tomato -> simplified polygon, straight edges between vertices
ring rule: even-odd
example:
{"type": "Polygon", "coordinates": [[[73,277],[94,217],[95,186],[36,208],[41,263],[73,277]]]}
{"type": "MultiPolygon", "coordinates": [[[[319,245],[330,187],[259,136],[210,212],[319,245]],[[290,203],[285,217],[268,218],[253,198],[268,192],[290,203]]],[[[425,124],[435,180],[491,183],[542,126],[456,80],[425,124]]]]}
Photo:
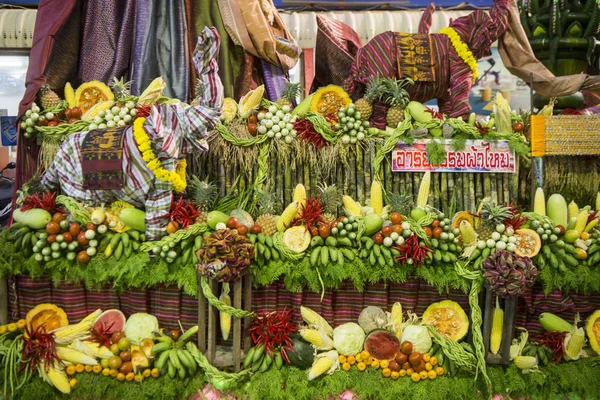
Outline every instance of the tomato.
{"type": "Polygon", "coordinates": [[[77,256],[78,261],[83,264],[86,264],[90,261],[90,257],[85,250],[81,251],[80,251],[77,256]]]}
{"type": "Polygon", "coordinates": [[[396,354],[395,361],[399,364],[401,365],[407,362],[408,358],[408,356],[402,352],[400,352],[396,354]]]}
{"type": "Polygon", "coordinates": [[[384,226],[381,230],[382,233],[384,237],[389,237],[391,235],[392,231],[392,230],[391,226],[384,226]]]}
{"type": "Polygon", "coordinates": [[[80,120],[77,118],[70,118],[68,121],[69,124],[72,124],[77,122],[80,120]]]}
{"type": "Polygon", "coordinates": [[[395,225],[400,224],[403,222],[403,219],[401,214],[397,212],[393,212],[390,216],[391,223],[395,225]]]}
{"type": "Polygon", "coordinates": [[[55,121],[51,120],[53,121],[48,121],[47,127],[48,126],[58,126],[58,122],[56,121],[55,121]]]}
{"type": "Polygon", "coordinates": [[[64,232],[63,235],[64,241],[67,243],[69,243],[73,241],[73,235],[69,232],[64,232]]]}
{"type": "Polygon", "coordinates": [[[247,127],[248,131],[252,136],[256,136],[257,132],[257,128],[258,128],[256,123],[248,123],[247,127]]]}
{"type": "Polygon", "coordinates": [[[248,117],[248,122],[249,124],[252,123],[256,124],[258,121],[257,116],[253,115],[252,115],[248,117]]]}
{"type": "Polygon", "coordinates": [[[382,233],[380,232],[379,232],[374,235],[374,242],[379,245],[381,245],[383,242],[384,237],[382,233]]]}
{"type": "Polygon", "coordinates": [[[46,226],[46,229],[47,233],[52,234],[57,234],[61,232],[61,229],[59,223],[57,222],[51,221],[53,222],[49,222],[46,226]]]}
{"type": "Polygon", "coordinates": [[[389,369],[392,371],[399,371],[401,368],[401,366],[397,361],[393,360],[389,362],[389,369]]]}
{"type": "Polygon", "coordinates": [[[70,234],[75,237],[76,236],[80,233],[81,229],[81,227],[79,223],[71,223],[69,229],[70,234]]]}
{"type": "Polygon", "coordinates": [[[425,370],[426,368],[426,364],[425,362],[421,360],[419,364],[414,368],[415,370],[415,372],[421,372],[425,370]]]}
{"type": "Polygon", "coordinates": [[[419,352],[412,352],[409,357],[409,361],[413,366],[417,366],[422,363],[422,354],[419,352]]]}
{"type": "Polygon", "coordinates": [[[428,237],[432,237],[433,233],[431,228],[429,227],[424,227],[424,230],[428,237]]]}
{"type": "Polygon", "coordinates": [[[565,232],[565,227],[561,225],[559,225],[555,226],[559,229],[559,233],[558,236],[564,236],[565,232]]]}
{"type": "Polygon", "coordinates": [[[64,220],[65,217],[63,213],[57,212],[52,217],[52,221],[58,223],[59,223],[64,220]]]}
{"type": "Polygon", "coordinates": [[[81,118],[82,114],[83,114],[82,110],[78,107],[73,107],[71,110],[71,117],[74,118],[81,118]]]}
{"type": "Polygon", "coordinates": [[[169,234],[172,234],[179,230],[179,223],[174,221],[170,221],[167,226],[166,228],[166,232],[169,234]]]}
{"type": "Polygon", "coordinates": [[[247,226],[243,225],[239,225],[237,229],[238,230],[238,234],[243,236],[247,234],[248,232],[249,231],[247,226]]]}
{"type": "Polygon", "coordinates": [[[515,122],[512,126],[512,130],[515,132],[522,132],[524,129],[524,124],[520,122],[515,122]]]}
{"type": "Polygon", "coordinates": [[[401,368],[404,370],[409,370],[411,367],[410,363],[406,362],[402,364],[401,368]]]}
{"type": "Polygon", "coordinates": [[[324,239],[326,239],[330,236],[331,232],[331,231],[330,227],[326,224],[321,224],[319,228],[319,232],[320,236],[324,239]]]}
{"type": "Polygon", "coordinates": [[[251,233],[256,234],[260,233],[262,230],[261,226],[257,224],[254,224],[251,228],[251,233]]]}
{"type": "Polygon", "coordinates": [[[48,121],[45,119],[41,120],[38,121],[38,126],[48,126],[48,121]]]}
{"type": "Polygon", "coordinates": [[[435,239],[439,239],[441,234],[442,233],[444,232],[443,228],[442,228],[438,226],[433,229],[433,236],[435,239]]]}
{"type": "Polygon", "coordinates": [[[434,219],[431,225],[434,228],[439,227],[440,223],[440,220],[438,219],[434,219]]]}
{"type": "Polygon", "coordinates": [[[55,242],[56,240],[56,236],[58,235],[54,234],[52,234],[47,237],[47,243],[51,244],[55,242]]]}
{"type": "Polygon", "coordinates": [[[86,230],[91,230],[95,231],[97,227],[94,223],[90,222],[86,225],[86,230]]]}
{"type": "Polygon", "coordinates": [[[88,244],[89,242],[85,235],[85,232],[80,232],[77,236],[77,240],[78,244],[84,246],[88,244]]]}
{"type": "Polygon", "coordinates": [[[316,237],[314,236],[318,236],[320,235],[319,230],[318,228],[313,226],[313,227],[310,228],[310,230],[311,236],[316,237]]]}
{"type": "Polygon", "coordinates": [[[237,218],[233,216],[228,219],[227,224],[228,228],[233,229],[234,229],[238,228],[239,224],[239,222],[237,218]]]}
{"type": "Polygon", "coordinates": [[[403,230],[401,225],[397,224],[391,226],[392,232],[394,232],[400,235],[402,234],[403,230]]]}
{"type": "Polygon", "coordinates": [[[174,340],[177,340],[178,339],[180,335],[180,331],[173,329],[169,331],[173,334],[172,335],[174,340]]]}
{"type": "Polygon", "coordinates": [[[67,119],[69,119],[73,118],[73,116],[72,109],[66,109],[65,111],[64,109],[64,114],[67,119]]]}
{"type": "Polygon", "coordinates": [[[412,353],[413,346],[411,341],[403,341],[401,345],[401,352],[408,356],[409,355],[412,353]]]}

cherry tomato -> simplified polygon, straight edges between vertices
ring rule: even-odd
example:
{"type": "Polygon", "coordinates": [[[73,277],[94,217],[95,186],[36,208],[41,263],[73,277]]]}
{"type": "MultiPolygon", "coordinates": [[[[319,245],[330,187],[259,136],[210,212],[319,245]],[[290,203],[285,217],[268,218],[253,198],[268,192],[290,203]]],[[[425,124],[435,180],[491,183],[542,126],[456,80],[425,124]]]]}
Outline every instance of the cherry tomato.
{"type": "Polygon", "coordinates": [[[79,121],[79,118],[70,118],[68,122],[70,123],[68,124],[72,124],[79,121]]]}
{"type": "Polygon", "coordinates": [[[374,235],[374,242],[379,245],[381,245],[383,242],[384,237],[382,233],[380,232],[379,232],[374,235]]]}
{"type": "Polygon", "coordinates": [[[522,132],[524,129],[524,124],[520,122],[517,122],[512,125],[512,130],[515,132],[522,132]]]}
{"type": "Polygon", "coordinates": [[[248,233],[248,227],[244,225],[239,225],[237,229],[238,230],[238,234],[244,236],[248,233]]]}
{"type": "Polygon", "coordinates": [[[256,124],[258,121],[257,116],[253,115],[252,115],[248,117],[248,122],[249,124],[252,123],[256,124]]]}
{"type": "Polygon", "coordinates": [[[91,230],[95,231],[97,227],[96,226],[94,223],[90,222],[86,225],[86,230],[91,230]]]}
{"type": "Polygon", "coordinates": [[[47,126],[57,126],[59,125],[57,121],[51,120],[53,121],[48,121],[47,126]]]}
{"type": "Polygon", "coordinates": [[[390,221],[391,219],[392,224],[401,224],[403,221],[402,215],[401,214],[397,212],[393,212],[390,216],[390,221]]]}
{"type": "Polygon", "coordinates": [[[71,243],[73,240],[73,235],[69,232],[64,232],[63,235],[64,241],[67,243],[71,243]]]}
{"type": "Polygon", "coordinates": [[[79,252],[77,256],[78,261],[83,264],[87,264],[90,260],[90,257],[85,250],[83,250],[79,252]]]}
{"type": "Polygon", "coordinates": [[[38,121],[38,126],[48,126],[48,121],[45,119],[41,120],[38,121]]]}
{"type": "Polygon", "coordinates": [[[56,234],[52,234],[47,237],[47,243],[51,244],[55,242],[56,240],[56,234]]]}
{"type": "Polygon", "coordinates": [[[387,237],[391,235],[392,231],[392,227],[390,226],[384,226],[381,231],[384,237],[387,237]]]}
{"type": "Polygon", "coordinates": [[[413,347],[412,342],[408,341],[404,341],[401,345],[401,352],[407,356],[411,354],[412,352],[413,347]]]}
{"type": "Polygon", "coordinates": [[[400,352],[396,354],[395,360],[398,364],[402,365],[408,361],[408,356],[402,352],[400,352]]]}
{"type": "Polygon", "coordinates": [[[251,233],[256,234],[260,233],[262,230],[261,226],[257,224],[254,224],[251,228],[251,233]]]}
{"type": "Polygon", "coordinates": [[[438,219],[434,219],[431,225],[434,228],[438,227],[440,224],[440,220],[438,219]]]}
{"type": "Polygon", "coordinates": [[[433,233],[431,228],[429,227],[424,227],[424,230],[428,237],[432,237],[433,233]]]}
{"type": "Polygon", "coordinates": [[[313,226],[313,227],[310,228],[310,230],[311,236],[316,237],[314,236],[318,236],[320,235],[319,230],[318,228],[313,226]]]}
{"type": "Polygon", "coordinates": [[[73,107],[71,110],[71,117],[74,118],[81,118],[82,114],[83,114],[82,110],[78,107],[73,107]]]}
{"type": "Polygon", "coordinates": [[[442,228],[438,226],[433,229],[433,236],[435,239],[439,239],[441,235],[444,231],[443,228],[442,228]]]}
{"type": "Polygon", "coordinates": [[[412,352],[409,357],[409,362],[414,366],[415,366],[419,365],[422,361],[422,354],[419,352],[412,352]]]}
{"type": "Polygon", "coordinates": [[[63,213],[60,213],[58,212],[53,214],[52,219],[53,222],[59,223],[64,220],[65,217],[63,213]]]}
{"type": "Polygon", "coordinates": [[[258,128],[256,123],[248,123],[247,127],[248,129],[248,131],[252,136],[256,136],[257,132],[257,128],[258,128]]]}
{"type": "Polygon", "coordinates": [[[88,244],[89,242],[85,235],[85,232],[80,232],[77,236],[77,243],[78,241],[79,245],[84,246],[88,244]]]}
{"type": "Polygon", "coordinates": [[[69,119],[73,118],[73,116],[72,109],[66,109],[65,111],[64,109],[64,114],[67,119],[69,119]]]}
{"type": "Polygon", "coordinates": [[[392,228],[392,232],[394,232],[400,235],[403,233],[403,229],[401,225],[399,224],[395,224],[397,225],[392,225],[391,230],[392,228]]]}
{"type": "Polygon", "coordinates": [[[51,221],[46,225],[46,229],[47,233],[52,234],[57,234],[61,232],[61,230],[60,226],[58,222],[51,221]]]}
{"type": "Polygon", "coordinates": [[[228,228],[233,229],[234,229],[238,228],[239,222],[237,218],[233,216],[228,219],[227,224],[228,228]]]}
{"type": "Polygon", "coordinates": [[[331,232],[331,231],[330,227],[326,224],[321,224],[319,228],[319,234],[323,239],[327,239],[330,236],[331,232]]]}
{"type": "Polygon", "coordinates": [[[71,223],[69,229],[69,231],[72,236],[76,236],[80,233],[81,229],[81,227],[79,223],[71,223]]]}

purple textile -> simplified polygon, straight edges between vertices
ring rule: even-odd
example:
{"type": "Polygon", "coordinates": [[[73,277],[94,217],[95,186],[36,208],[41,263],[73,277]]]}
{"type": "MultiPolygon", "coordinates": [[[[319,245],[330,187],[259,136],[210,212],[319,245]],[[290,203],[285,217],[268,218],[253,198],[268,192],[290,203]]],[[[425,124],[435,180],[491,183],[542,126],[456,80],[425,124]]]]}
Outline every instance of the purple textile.
{"type": "Polygon", "coordinates": [[[267,96],[271,101],[275,101],[280,98],[283,94],[284,89],[286,84],[286,77],[284,72],[282,68],[262,59],[260,60],[263,73],[263,75],[267,96]]]}

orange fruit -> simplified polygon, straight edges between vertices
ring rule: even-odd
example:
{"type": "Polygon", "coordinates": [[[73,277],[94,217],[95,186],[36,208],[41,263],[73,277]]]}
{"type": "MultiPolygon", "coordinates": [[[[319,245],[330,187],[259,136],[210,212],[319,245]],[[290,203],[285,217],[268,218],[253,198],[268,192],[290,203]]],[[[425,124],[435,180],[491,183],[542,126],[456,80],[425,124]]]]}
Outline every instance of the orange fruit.
{"type": "Polygon", "coordinates": [[[116,377],[118,381],[121,381],[125,380],[125,375],[122,373],[118,373],[116,377]]]}
{"type": "Polygon", "coordinates": [[[382,375],[385,377],[390,377],[391,373],[391,370],[389,368],[386,368],[382,369],[382,375]]]}
{"type": "Polygon", "coordinates": [[[89,365],[85,365],[84,369],[86,373],[87,372],[92,372],[93,370],[93,366],[89,365]]]}
{"type": "Polygon", "coordinates": [[[84,365],[82,364],[77,364],[75,367],[76,372],[78,373],[82,373],[84,370],[84,365]]]}
{"type": "Polygon", "coordinates": [[[66,371],[67,375],[74,375],[76,373],[76,369],[75,365],[69,365],[68,367],[67,365],[66,371]]]}
{"type": "Polygon", "coordinates": [[[153,368],[151,372],[152,377],[156,377],[155,378],[160,376],[160,372],[159,372],[158,368],[153,368]]]}
{"type": "Polygon", "coordinates": [[[131,372],[126,375],[126,380],[129,381],[133,381],[135,377],[135,374],[132,372],[131,372]]]}
{"type": "Polygon", "coordinates": [[[102,372],[103,369],[101,365],[99,364],[97,365],[96,365],[92,367],[92,371],[95,373],[99,373],[102,372]]]}

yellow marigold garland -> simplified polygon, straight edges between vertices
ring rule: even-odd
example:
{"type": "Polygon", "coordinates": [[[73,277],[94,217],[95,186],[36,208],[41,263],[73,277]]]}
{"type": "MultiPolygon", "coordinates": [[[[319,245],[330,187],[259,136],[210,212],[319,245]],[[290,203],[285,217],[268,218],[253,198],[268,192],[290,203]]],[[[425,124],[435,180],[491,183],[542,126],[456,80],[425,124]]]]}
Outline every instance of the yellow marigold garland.
{"type": "Polygon", "coordinates": [[[448,36],[450,40],[452,45],[461,59],[467,64],[472,71],[472,75],[473,83],[479,75],[477,61],[472,53],[469,49],[467,45],[462,41],[459,35],[456,30],[450,27],[441,29],[440,33],[448,36]]]}
{"type": "Polygon", "coordinates": [[[185,159],[180,160],[176,168],[175,172],[163,169],[160,162],[156,157],[153,151],[150,138],[144,129],[143,126],[146,120],[145,118],[137,118],[134,123],[134,127],[133,131],[136,142],[143,159],[146,163],[148,168],[153,172],[156,178],[164,182],[172,182],[175,192],[181,192],[186,189],[187,184],[186,179],[186,170],[187,164],[185,159]]]}

